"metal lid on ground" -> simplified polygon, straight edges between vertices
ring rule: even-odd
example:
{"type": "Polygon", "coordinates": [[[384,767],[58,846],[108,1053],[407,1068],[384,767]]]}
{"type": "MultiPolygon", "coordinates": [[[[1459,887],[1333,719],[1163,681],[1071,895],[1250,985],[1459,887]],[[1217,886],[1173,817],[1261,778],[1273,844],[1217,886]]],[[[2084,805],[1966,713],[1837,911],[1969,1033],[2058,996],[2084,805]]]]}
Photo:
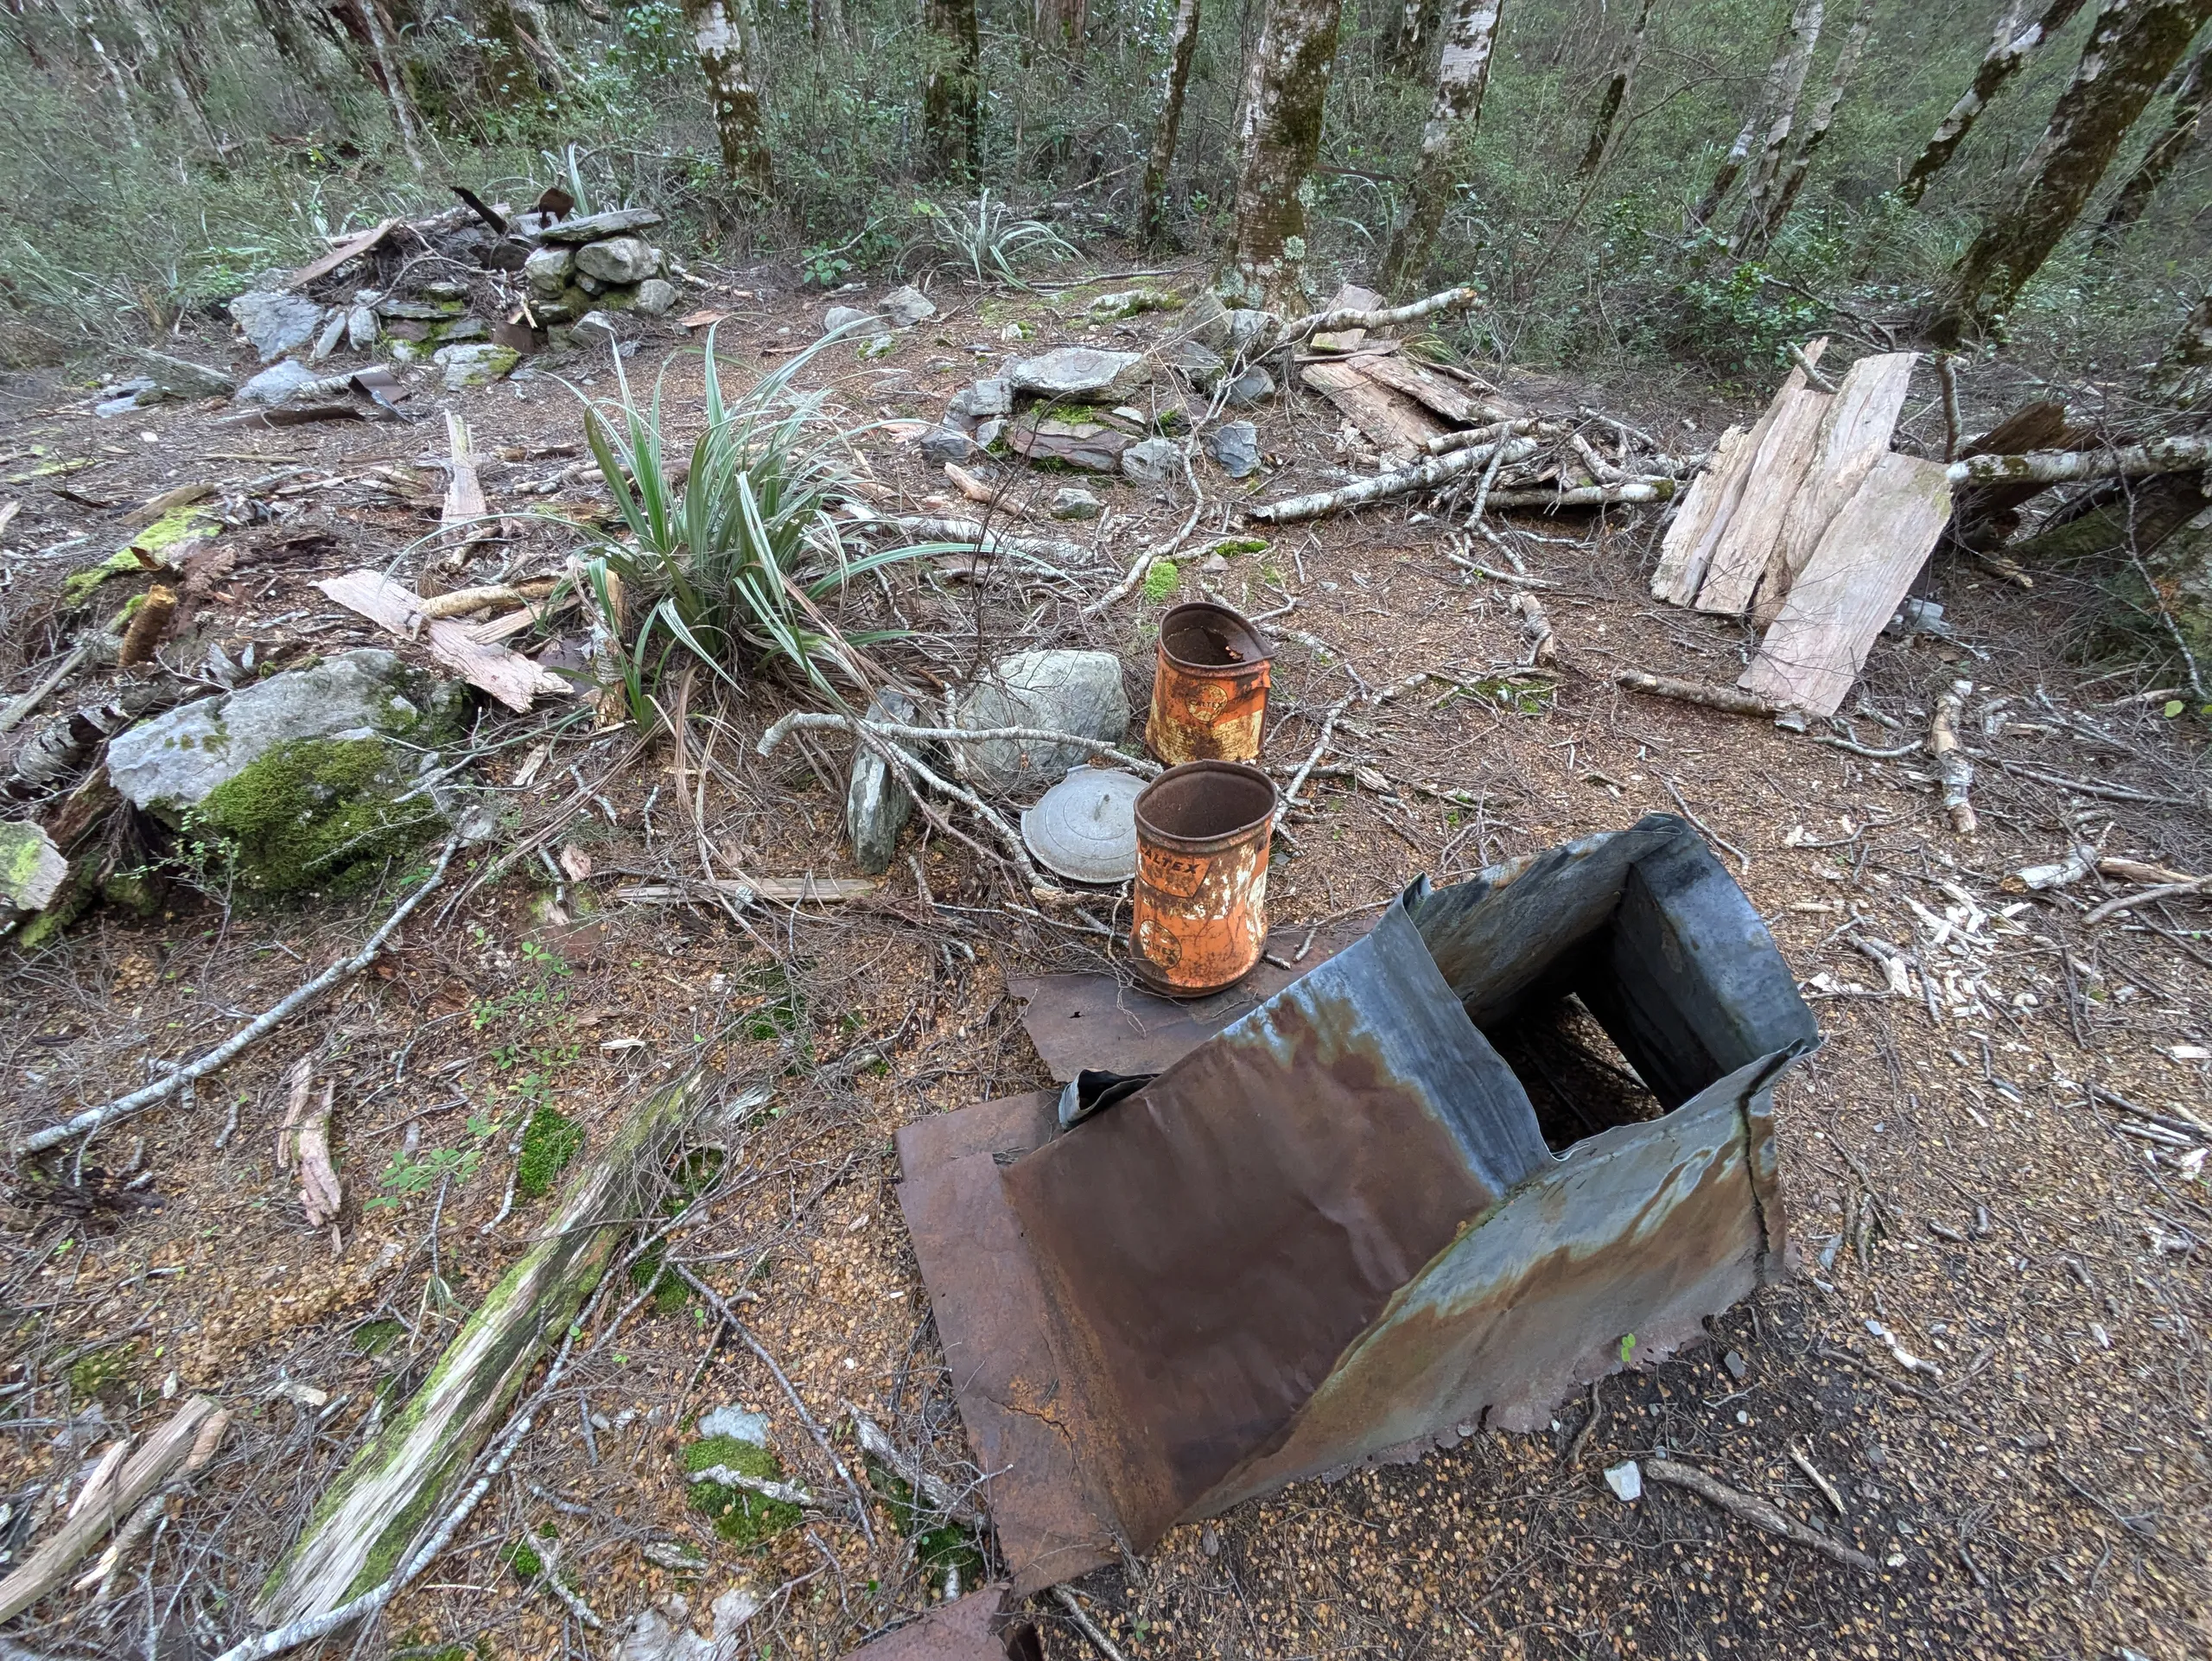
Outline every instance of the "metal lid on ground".
{"type": "Polygon", "coordinates": [[[1021,816],[1024,839],[1035,859],[1055,873],[1077,882],[1114,884],[1133,878],[1138,864],[1134,802],[1146,781],[1128,771],[1084,767],[1074,769],[1021,816]]]}

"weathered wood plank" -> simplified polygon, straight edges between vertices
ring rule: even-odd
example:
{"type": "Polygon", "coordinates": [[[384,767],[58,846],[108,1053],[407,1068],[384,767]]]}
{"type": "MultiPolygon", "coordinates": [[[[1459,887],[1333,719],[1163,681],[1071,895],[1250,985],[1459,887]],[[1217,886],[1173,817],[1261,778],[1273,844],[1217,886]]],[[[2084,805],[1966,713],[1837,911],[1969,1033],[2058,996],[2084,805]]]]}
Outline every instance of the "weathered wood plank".
{"type": "Polygon", "coordinates": [[[597,1285],[649,1199],[650,1175],[660,1170],[700,1102],[704,1078],[696,1072],[652,1094],[631,1112],[602,1151],[572,1179],[537,1243],[505,1273],[446,1349],[435,1369],[404,1409],[355,1455],[319,1501],[301,1537],[268,1579],[257,1607],[262,1618],[277,1623],[329,1609],[385,1579],[435,1516],[448,1491],[505,1418],[509,1407],[597,1285]]]}
{"type": "Polygon", "coordinates": [[[1734,615],[1745,612],[1778,543],[1787,515],[1805,480],[1820,429],[1835,398],[1808,386],[1779,392],[1770,410],[1770,424],[1756,450],[1738,500],[1714,544],[1708,567],[1694,604],[1700,612],[1734,615]]]}
{"type": "Polygon", "coordinates": [[[1306,385],[1325,396],[1388,456],[1424,455],[1428,440],[1449,430],[1419,405],[1368,379],[1349,363],[1307,363],[1300,372],[1306,385]]]}
{"type": "Polygon", "coordinates": [[[1834,713],[1857,678],[1874,640],[1902,601],[1949,517],[1952,491],[1942,463],[1891,453],[1882,456],[1833,520],[1791,589],[1738,687],[1818,716],[1834,713]]]}
{"type": "Polygon", "coordinates": [[[1791,503],[1753,601],[1753,620],[1764,627],[1778,614],[1789,587],[1804,569],[1826,528],[1889,447],[1918,353],[1905,352],[1864,357],[1850,366],[1822,418],[1803,482],[1791,503]]]}
{"type": "Polygon", "coordinates": [[[1357,353],[1348,363],[1366,378],[1408,398],[1452,423],[1475,425],[1502,417],[1491,412],[1494,406],[1473,397],[1427,368],[1395,353],[1357,353]]]}
{"type": "MultiPolygon", "coordinates": [[[[1322,310],[1325,313],[1345,309],[1371,310],[1380,309],[1383,303],[1382,296],[1377,292],[1351,283],[1344,283],[1322,310]]],[[[1352,328],[1313,336],[1308,343],[1310,349],[1320,352],[1350,352],[1365,338],[1367,332],[1364,328],[1352,328]]]]}

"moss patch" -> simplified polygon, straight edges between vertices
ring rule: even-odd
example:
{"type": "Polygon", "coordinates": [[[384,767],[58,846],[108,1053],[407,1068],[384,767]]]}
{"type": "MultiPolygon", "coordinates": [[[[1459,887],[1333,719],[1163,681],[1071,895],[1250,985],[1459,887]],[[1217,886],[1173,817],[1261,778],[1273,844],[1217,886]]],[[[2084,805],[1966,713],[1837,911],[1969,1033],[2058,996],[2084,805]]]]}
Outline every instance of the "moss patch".
{"type": "MultiPolygon", "coordinates": [[[[746,1489],[733,1488],[709,1480],[690,1483],[688,1499],[694,1509],[711,1518],[717,1532],[725,1539],[741,1547],[754,1547],[800,1524],[804,1515],[798,1507],[746,1489]]],[[[687,1473],[720,1466],[762,1480],[784,1481],[783,1464],[772,1451],[734,1437],[716,1435],[695,1441],[684,1450],[683,1461],[687,1473]]]]}
{"type": "Polygon", "coordinates": [[[395,754],[375,739],[301,740],[277,747],[219,786],[186,816],[185,831],[213,859],[230,865],[242,887],[267,894],[287,893],[315,886],[342,888],[376,874],[388,861],[410,850],[440,818],[427,795],[400,803],[407,782],[395,775],[395,754]]]}
{"type": "Polygon", "coordinates": [[[64,582],[60,601],[65,608],[82,607],[99,587],[113,576],[141,574],[150,570],[169,568],[168,551],[176,544],[197,536],[215,534],[222,529],[222,521],[199,506],[188,506],[172,509],[137,534],[126,545],[99,563],[72,574],[64,582]]]}
{"type": "Polygon", "coordinates": [[[1173,562],[1161,558],[1154,562],[1147,570],[1142,583],[1142,591],[1146,598],[1156,601],[1163,601],[1174,595],[1179,585],[1179,572],[1173,562]]]}
{"type": "Polygon", "coordinates": [[[70,1366],[67,1375],[73,1393],[79,1399],[89,1399],[124,1382],[137,1347],[136,1343],[125,1343],[97,1349],[79,1359],[70,1366]]]}
{"type": "Polygon", "coordinates": [[[582,1148],[583,1135],[581,1124],[547,1104],[538,1105],[525,1125],[515,1175],[518,1191],[531,1198],[544,1196],[582,1148]]]}
{"type": "Polygon", "coordinates": [[[918,1507],[913,1487],[871,1456],[864,1461],[872,1488],[885,1499],[897,1531],[912,1542],[917,1561],[925,1568],[939,1572],[957,1569],[963,1585],[981,1584],[986,1566],[972,1537],[957,1524],[943,1522],[918,1507]]]}
{"type": "Polygon", "coordinates": [[[352,1346],[357,1353],[370,1356],[380,1355],[391,1348],[406,1332],[404,1323],[395,1319],[369,1321],[355,1329],[352,1336],[352,1346]]]}

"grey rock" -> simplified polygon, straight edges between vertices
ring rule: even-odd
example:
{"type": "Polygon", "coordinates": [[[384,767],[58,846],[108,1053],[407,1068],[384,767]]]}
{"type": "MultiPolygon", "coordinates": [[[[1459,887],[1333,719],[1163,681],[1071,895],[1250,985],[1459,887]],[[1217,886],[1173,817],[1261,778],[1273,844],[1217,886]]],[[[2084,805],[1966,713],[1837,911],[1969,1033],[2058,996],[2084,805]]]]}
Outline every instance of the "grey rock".
{"type": "Polygon", "coordinates": [[[1270,401],[1276,396],[1277,388],[1273,378],[1264,367],[1255,366],[1249,368],[1230,383],[1224,397],[1225,406],[1234,409],[1248,408],[1270,401]]]}
{"type": "Polygon", "coordinates": [[[524,273],[532,292],[550,298],[558,296],[567,286],[576,263],[575,251],[565,247],[553,246],[541,248],[531,253],[524,262],[524,273]]]}
{"type": "Polygon", "coordinates": [[[1146,362],[1141,354],[1083,347],[1063,347],[1010,365],[1007,376],[1014,391],[1051,399],[1110,404],[1123,401],[1145,379],[1146,362]]]}
{"type": "Polygon", "coordinates": [[[1097,423],[1068,422],[1042,417],[1033,412],[1012,424],[1008,445],[1016,454],[1033,462],[1052,462],[1084,471],[1111,474],[1118,469],[1121,457],[1131,442],[1128,435],[1097,423]]]}
{"type": "Polygon", "coordinates": [[[333,310],[309,353],[309,362],[319,363],[333,354],[345,340],[347,325],[347,313],[344,309],[333,310]]]}
{"type": "Polygon", "coordinates": [[[505,375],[519,361],[520,354],[513,348],[486,341],[442,347],[433,354],[433,359],[443,370],[442,385],[446,391],[454,391],[485,385],[505,375]]]}
{"type": "Polygon", "coordinates": [[[323,312],[317,303],[298,294],[257,291],[242,295],[229,303],[229,312],[265,364],[304,344],[313,336],[323,312]]]}
{"type": "Polygon", "coordinates": [[[912,285],[905,285],[887,294],[877,304],[877,312],[897,328],[911,328],[937,314],[938,309],[927,296],[912,285]]]}
{"type": "Polygon", "coordinates": [[[609,340],[619,340],[623,333],[614,314],[601,310],[589,310],[580,316],[573,326],[575,334],[588,343],[596,347],[609,340]]]}
{"type": "Polygon", "coordinates": [[[939,426],[924,434],[920,440],[920,451],[925,460],[937,463],[965,461],[975,449],[973,440],[966,434],[950,427],[939,426]]]}
{"type": "Polygon", "coordinates": [[[1179,332],[1183,338],[1217,352],[1228,346],[1230,334],[1230,314],[1217,296],[1210,290],[1199,293],[1183,315],[1179,332]]]}
{"type": "Polygon", "coordinates": [[[408,669],[389,651],[365,647],[226,694],[187,704],[148,719],[110,741],[108,757],[110,779],[131,804],[171,822],[278,745],[302,740],[391,736],[411,731],[428,716],[449,715],[466,699],[464,688],[408,669]]]}
{"type": "Polygon", "coordinates": [[[655,276],[639,284],[633,309],[646,315],[661,316],[672,309],[678,299],[678,292],[672,283],[655,276]]]}
{"type": "Polygon", "coordinates": [[[372,349],[378,342],[381,334],[380,320],[372,306],[358,303],[347,312],[347,345],[359,353],[372,349]]]}
{"type": "Polygon", "coordinates": [[[1732,1379],[1740,1382],[1747,1376],[1749,1370],[1748,1360],[1740,1351],[1732,1348],[1726,1352],[1723,1358],[1724,1365],[1732,1379]]]}
{"type": "MultiPolygon", "coordinates": [[[[857,869],[868,875],[887,871],[895,856],[897,838],[914,810],[912,797],[880,755],[864,747],[856,747],[849,786],[846,823],[857,869]]],[[[914,704],[899,694],[887,689],[872,703],[867,718],[912,725],[917,713],[914,704]]]]}
{"type": "Polygon", "coordinates": [[[1130,445],[1121,455],[1121,469],[1124,476],[1141,483],[1162,483],[1180,475],[1183,453],[1180,445],[1165,437],[1154,437],[1130,445]]]}
{"type": "Polygon", "coordinates": [[[972,434],[973,441],[978,448],[986,449],[998,442],[1007,428],[1007,423],[1003,417],[991,417],[978,422],[972,434]]]}
{"type": "Polygon", "coordinates": [[[1148,311],[1174,309],[1181,302],[1174,292],[1147,286],[1103,294],[1094,298],[1085,309],[1090,319],[1096,321],[1130,318],[1148,311]]]}
{"type": "Polygon", "coordinates": [[[575,267],[581,273],[614,284],[634,284],[652,273],[652,260],[651,246],[637,237],[620,236],[586,245],[576,251],[575,267]]]}
{"type": "Polygon", "coordinates": [[[182,359],[154,351],[142,350],[135,357],[159,394],[176,398],[195,398],[231,396],[238,383],[225,372],[182,359]]]}
{"type": "Polygon", "coordinates": [[[420,292],[429,300],[459,302],[467,300],[468,290],[465,283],[449,279],[435,279],[423,283],[420,292]]]}
{"type": "Polygon", "coordinates": [[[375,309],[381,317],[393,320],[432,322],[441,321],[459,315],[465,307],[462,301],[387,296],[376,302],[375,309]]]}
{"type": "Polygon", "coordinates": [[[1222,554],[1216,553],[1209,555],[1200,562],[1198,568],[1200,573],[1205,575],[1220,575],[1228,573],[1231,569],[1230,561],[1222,554]]]}
{"type": "Polygon", "coordinates": [[[771,1447],[769,1422],[765,1415],[746,1411],[733,1405],[724,1405],[702,1415],[696,1427],[702,1438],[727,1436],[763,1448],[771,1447]]]}
{"type": "Polygon", "coordinates": [[[1001,378],[978,381],[954,396],[948,404],[948,415],[973,421],[1010,415],[1013,405],[1013,389],[1010,381],[1001,378]]]}
{"type": "Polygon", "coordinates": [[[1255,356],[1281,328],[1281,320],[1271,312],[1254,309],[1232,309],[1227,313],[1228,332],[1227,347],[1236,352],[1255,356]]]}
{"type": "Polygon", "coordinates": [[[42,828],[27,819],[0,824],[0,919],[43,910],[54,899],[69,872],[69,865],[42,828]]]}
{"type": "Polygon", "coordinates": [[[877,321],[874,313],[852,307],[842,305],[830,308],[824,314],[823,328],[825,334],[877,321]]]}
{"type": "Polygon", "coordinates": [[[1163,355],[1167,366],[1198,392],[1210,392],[1226,370],[1227,365],[1220,354],[1198,340],[1185,340],[1173,344],[1163,355]]]}
{"type": "MultiPolygon", "coordinates": [[[[1104,652],[1046,650],[1023,652],[998,662],[986,679],[969,688],[957,702],[955,724],[970,729],[1005,726],[1041,728],[1109,742],[1122,739],[1131,715],[1117,657],[1104,652]]],[[[1090,753],[1077,746],[1032,740],[994,740],[968,745],[968,761],[976,778],[995,790],[1040,790],[1058,780],[1069,768],[1088,760],[1090,753]]]]}
{"type": "Polygon", "coordinates": [[[308,366],[296,360],[287,359],[257,373],[239,388],[235,397],[238,402],[273,407],[284,402],[302,387],[318,379],[308,366]]]}
{"type": "Polygon", "coordinates": [[[614,1652],[616,1661],[730,1661],[728,1646],[698,1635],[679,1619],[674,1623],[661,1612],[649,1607],[638,1613],[623,1631],[614,1652]]]}
{"type": "Polygon", "coordinates": [[[442,344],[454,344],[488,339],[490,332],[488,325],[480,316],[467,315],[436,328],[433,338],[442,344]]]}
{"type": "Polygon", "coordinates": [[[132,412],[142,407],[144,393],[139,389],[133,390],[96,404],[92,410],[98,419],[109,419],[132,412]]]}
{"type": "Polygon", "coordinates": [[[589,216],[556,222],[537,232],[537,241],[549,245],[581,245],[623,235],[659,224],[663,215],[650,208],[623,208],[589,216]]]}
{"type": "Polygon", "coordinates": [[[1255,425],[1248,421],[1224,422],[1205,435],[1203,442],[1210,457],[1231,478],[1243,479],[1259,470],[1262,464],[1255,425]]]}
{"type": "Polygon", "coordinates": [[[1633,1503],[1639,1499],[1643,1489],[1639,1464],[1631,1460],[1605,1470],[1604,1478],[1608,1486],[1623,1503],[1633,1503]]]}
{"type": "MultiPolygon", "coordinates": [[[[1097,519],[1103,511],[1103,503],[1092,493],[1079,487],[1069,487],[1057,490],[1051,505],[1051,516],[1057,520],[1087,521],[1097,519]]],[[[1125,450],[1123,460],[1126,466],[1127,454],[1125,450]]]]}

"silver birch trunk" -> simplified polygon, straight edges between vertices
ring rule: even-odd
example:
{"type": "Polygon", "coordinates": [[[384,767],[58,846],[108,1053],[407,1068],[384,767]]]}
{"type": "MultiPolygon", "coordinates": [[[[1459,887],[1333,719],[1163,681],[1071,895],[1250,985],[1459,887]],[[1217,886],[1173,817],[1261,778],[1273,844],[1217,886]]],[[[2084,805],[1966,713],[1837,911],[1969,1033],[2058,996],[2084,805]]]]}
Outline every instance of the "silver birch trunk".
{"type": "Polygon", "coordinates": [[[1643,0],[1637,21],[1610,76],[1582,158],[1573,176],[1579,180],[1599,175],[1611,157],[1617,141],[1622,113],[1630,105],[1656,0],[1643,0]]]}
{"type": "Polygon", "coordinates": [[[1738,251],[1756,253],[1771,241],[1788,216],[1808,177],[1811,162],[1827,136],[1837,111],[1863,58],[1872,29],[1876,0],[1862,0],[1838,54],[1829,88],[1810,118],[1792,156],[1763,212],[1754,222],[1748,208],[1743,230],[1739,232],[1738,251]]]}
{"type": "Polygon", "coordinates": [[[1772,111],[1782,103],[1783,89],[1793,58],[1798,31],[1800,12],[1795,11],[1782,33],[1758,101],[1732,142],[1703,198],[1689,213],[1687,226],[1693,229],[1707,222],[1725,200],[1749,158],[1759,131],[1770,123],[1772,111]]]}
{"type": "Polygon", "coordinates": [[[1972,84],[1942,119],[1900,183],[1896,193],[1904,202],[1916,204],[1923,199],[1931,180],[1948,162],[1980,114],[2005,85],[2019,73],[2035,52],[2069,22],[2084,0],[2054,0],[2035,22],[2023,23],[2026,0],[2013,0],[1999,21],[1993,44],[1978,68],[1972,84]]]}
{"type": "Polygon", "coordinates": [[[1454,155],[1462,136],[1478,123],[1502,13],[1502,0],[1453,0],[1440,58],[1435,97],[1422,133],[1420,153],[1382,268],[1385,290],[1399,294],[1415,292],[1429,259],[1435,236],[1451,204],[1455,184],[1454,155]]]}
{"type": "Polygon", "coordinates": [[[1824,22],[1824,0],[1801,0],[1792,22],[1792,48],[1778,103],[1774,107],[1757,161],[1752,168],[1741,226],[1754,227],[1762,222],[1778,182],[1787,153],[1804,86],[1824,22]]]}
{"type": "Polygon", "coordinates": [[[1179,0],[1168,47],[1167,80],[1143,180],[1141,210],[1141,232],[1147,241],[1157,242],[1164,234],[1167,181],[1173,164],[1190,71],[1194,56],[1200,16],[1200,0],[1179,0]]]}
{"type": "Polygon", "coordinates": [[[1327,88],[1341,25],[1341,0],[1267,0],[1262,30],[1247,67],[1240,124],[1242,156],[1230,242],[1216,283],[1223,299],[1235,306],[1296,315],[1305,309],[1306,214],[1311,191],[1311,171],[1319,152],[1327,88]]]}
{"type": "Polygon", "coordinates": [[[760,97],[753,80],[744,20],[734,13],[733,0],[684,0],[683,10],[707,87],[725,168],[734,178],[764,197],[770,192],[773,172],[765,136],[760,97]]]}
{"type": "Polygon", "coordinates": [[[2072,81],[2056,105],[2041,141],[2021,168],[2018,185],[1989,219],[1955,267],[1929,322],[1929,339],[1937,346],[1955,347],[1971,332],[1986,329],[2009,307],[2081,214],[2133,125],[2212,12],[2212,0],[2105,0],[2072,81]]]}
{"type": "Polygon", "coordinates": [[[2200,52],[2180,77],[2168,125],[2152,145],[2115,197],[2093,238],[2093,248],[2102,254],[2115,251],[2150,204],[2164,181],[2203,140],[2207,105],[2212,102],[2212,46],[2200,52]]]}

